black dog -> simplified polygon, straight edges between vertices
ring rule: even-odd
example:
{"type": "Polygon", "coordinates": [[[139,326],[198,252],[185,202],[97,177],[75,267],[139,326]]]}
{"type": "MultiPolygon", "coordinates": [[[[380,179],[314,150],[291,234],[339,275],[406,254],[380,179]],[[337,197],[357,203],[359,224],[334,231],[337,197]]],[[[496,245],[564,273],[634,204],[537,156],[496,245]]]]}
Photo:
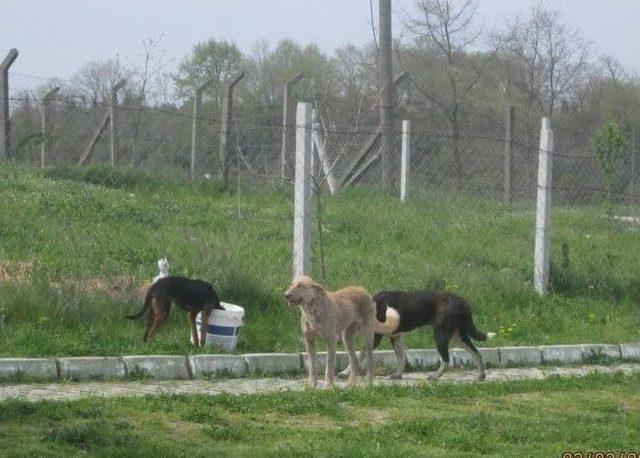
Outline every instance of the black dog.
{"type": "MultiPolygon", "coordinates": [[[[430,377],[435,379],[440,377],[449,368],[449,343],[452,337],[456,338],[460,343],[472,356],[477,366],[479,379],[485,379],[485,373],[481,355],[471,340],[482,341],[494,337],[494,333],[483,333],[476,328],[472,319],[470,307],[464,299],[454,294],[441,291],[417,291],[413,292],[383,291],[372,297],[376,303],[378,321],[375,332],[374,348],[378,348],[383,336],[389,336],[396,355],[396,370],[392,378],[401,378],[406,360],[404,351],[403,334],[428,324],[433,327],[437,349],[441,357],[440,368],[430,377]]],[[[341,375],[349,374],[349,367],[341,375]]]]}
{"type": "Polygon", "coordinates": [[[199,339],[195,320],[198,312],[202,312],[201,321],[203,330],[208,326],[209,316],[213,309],[222,309],[217,295],[211,284],[201,280],[194,280],[178,276],[169,276],[156,281],[148,290],[143,307],[138,313],[124,317],[128,319],[137,319],[143,316],[145,311],[149,310],[143,342],[153,338],[157,330],[167,318],[172,302],[176,303],[179,307],[188,312],[188,317],[190,322],[194,344],[204,346],[206,339],[206,332],[202,331],[202,339],[199,339]]]}

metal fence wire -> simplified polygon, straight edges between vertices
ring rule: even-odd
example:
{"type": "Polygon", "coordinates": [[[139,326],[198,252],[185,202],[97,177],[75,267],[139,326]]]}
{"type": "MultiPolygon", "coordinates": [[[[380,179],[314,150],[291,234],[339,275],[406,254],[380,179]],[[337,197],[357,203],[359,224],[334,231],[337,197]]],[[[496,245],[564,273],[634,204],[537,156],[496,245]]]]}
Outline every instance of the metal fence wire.
{"type": "MultiPolygon", "coordinates": [[[[464,192],[495,198],[504,197],[505,179],[505,128],[496,122],[461,127],[458,135],[428,126],[427,122],[418,118],[412,121],[409,187],[417,194],[431,193],[464,192]]],[[[47,108],[47,129],[43,128],[42,119],[45,104],[33,92],[21,90],[10,97],[11,159],[35,163],[40,162],[43,141],[48,141],[46,166],[78,164],[95,136],[104,127],[84,164],[110,164],[111,124],[104,122],[109,110],[109,103],[88,103],[85,98],[64,93],[50,102],[47,108]]],[[[115,165],[151,170],[166,169],[186,174],[190,168],[194,120],[191,101],[177,107],[172,105],[147,107],[124,100],[117,108],[117,117],[114,125],[115,165]]],[[[584,204],[609,200],[620,203],[633,204],[637,202],[637,152],[630,148],[618,159],[611,177],[605,177],[589,141],[595,129],[578,131],[571,125],[554,126],[555,136],[553,186],[555,203],[584,204]]],[[[243,175],[246,179],[292,180],[294,167],[295,124],[283,128],[281,104],[243,104],[235,108],[227,139],[229,173],[243,175]]],[[[382,176],[379,145],[374,124],[336,126],[322,121],[321,116],[313,126],[337,185],[378,186],[382,176]]],[[[515,132],[511,138],[510,181],[510,198],[531,202],[535,199],[538,158],[537,138],[526,139],[522,132],[515,132]]],[[[197,119],[198,128],[195,166],[197,178],[212,177],[220,174],[220,107],[205,103],[197,119]]],[[[392,150],[388,165],[394,191],[398,191],[402,133],[399,123],[392,133],[392,150]]]]}

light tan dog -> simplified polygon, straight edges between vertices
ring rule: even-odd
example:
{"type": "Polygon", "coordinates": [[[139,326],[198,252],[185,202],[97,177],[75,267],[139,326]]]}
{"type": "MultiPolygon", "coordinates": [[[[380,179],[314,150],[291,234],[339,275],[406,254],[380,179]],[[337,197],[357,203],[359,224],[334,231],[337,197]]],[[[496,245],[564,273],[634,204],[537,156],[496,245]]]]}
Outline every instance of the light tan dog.
{"type": "MultiPolygon", "coordinates": [[[[302,312],[301,322],[308,362],[310,388],[317,388],[316,368],[315,337],[320,334],[326,342],[327,354],[325,375],[327,388],[332,388],[334,384],[336,346],[340,335],[348,353],[349,363],[353,368],[358,368],[358,361],[354,348],[354,336],[361,329],[365,342],[364,350],[368,357],[368,361],[372,361],[375,319],[375,305],[370,294],[362,287],[348,287],[335,292],[330,292],[307,276],[299,276],[294,279],[284,296],[290,306],[299,306],[302,312]]],[[[373,379],[373,364],[367,364],[367,380],[370,384],[373,379]]],[[[350,373],[347,385],[351,386],[355,381],[357,370],[350,373]]]]}

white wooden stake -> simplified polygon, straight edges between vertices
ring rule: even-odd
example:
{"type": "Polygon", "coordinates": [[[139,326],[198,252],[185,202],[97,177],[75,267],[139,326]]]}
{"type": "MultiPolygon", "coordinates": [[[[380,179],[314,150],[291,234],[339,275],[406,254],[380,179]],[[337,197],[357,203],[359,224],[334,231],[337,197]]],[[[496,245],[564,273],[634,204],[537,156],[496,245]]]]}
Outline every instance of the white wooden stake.
{"type": "Polygon", "coordinates": [[[401,163],[401,171],[400,196],[401,202],[405,202],[407,195],[407,189],[409,180],[410,166],[410,136],[411,122],[408,120],[403,120],[402,127],[402,140],[401,163]]]}
{"type": "Polygon", "coordinates": [[[313,121],[312,140],[322,167],[323,172],[327,182],[327,185],[331,194],[334,195],[336,191],[336,186],[334,176],[326,156],[325,147],[325,142],[321,132],[320,131],[320,124],[317,122],[315,109],[312,114],[313,121]]]}
{"type": "Polygon", "coordinates": [[[534,290],[542,296],[548,292],[549,277],[550,245],[551,188],[552,184],[553,149],[553,132],[550,127],[550,120],[543,116],[540,137],[540,147],[539,156],[537,202],[535,236],[534,267],[534,290]]]}
{"type": "Polygon", "coordinates": [[[311,160],[312,154],[311,121],[312,108],[311,104],[299,102],[297,106],[296,116],[295,175],[294,206],[294,232],[293,255],[293,276],[306,275],[310,270],[310,222],[311,184],[311,160]]]}

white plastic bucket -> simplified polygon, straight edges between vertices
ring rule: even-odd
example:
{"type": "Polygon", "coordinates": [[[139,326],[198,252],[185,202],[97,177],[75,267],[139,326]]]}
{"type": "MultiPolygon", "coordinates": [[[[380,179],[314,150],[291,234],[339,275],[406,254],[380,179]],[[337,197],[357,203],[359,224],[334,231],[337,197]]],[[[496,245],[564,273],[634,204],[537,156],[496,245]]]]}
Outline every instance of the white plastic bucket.
{"type": "MultiPolygon", "coordinates": [[[[210,345],[214,345],[230,351],[234,350],[236,346],[240,329],[243,323],[244,309],[238,305],[222,302],[220,304],[223,309],[214,309],[210,315],[206,337],[205,344],[210,345]]],[[[196,318],[196,326],[198,330],[200,339],[202,337],[202,330],[201,315],[199,312],[196,318]]],[[[193,344],[193,339],[191,336],[191,341],[193,344]]]]}

